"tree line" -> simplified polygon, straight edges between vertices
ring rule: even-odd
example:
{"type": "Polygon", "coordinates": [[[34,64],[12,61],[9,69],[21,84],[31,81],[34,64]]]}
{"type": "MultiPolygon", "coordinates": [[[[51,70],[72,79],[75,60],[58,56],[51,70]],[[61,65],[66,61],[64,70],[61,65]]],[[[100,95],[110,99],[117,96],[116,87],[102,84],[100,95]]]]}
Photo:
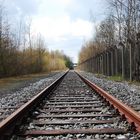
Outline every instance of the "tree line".
{"type": "Polygon", "coordinates": [[[104,74],[110,76],[116,75],[120,75],[125,79],[129,79],[130,81],[135,80],[140,80],[140,0],[108,0],[108,4],[110,8],[110,11],[108,15],[96,28],[96,33],[95,37],[83,44],[82,48],[79,54],[79,68],[88,71],[104,74]]]}
{"type": "Polygon", "coordinates": [[[11,76],[27,74],[34,73],[44,72],[48,72],[54,70],[62,70],[67,68],[65,67],[70,67],[70,65],[66,63],[71,62],[72,64],[70,57],[66,56],[63,52],[57,50],[55,51],[49,51],[47,48],[46,42],[43,37],[39,34],[38,35],[34,35],[31,30],[31,22],[30,18],[26,18],[26,20],[20,19],[18,25],[17,23],[16,27],[11,25],[10,23],[10,19],[6,18],[8,17],[2,4],[0,4],[0,77],[4,77],[11,76]]]}

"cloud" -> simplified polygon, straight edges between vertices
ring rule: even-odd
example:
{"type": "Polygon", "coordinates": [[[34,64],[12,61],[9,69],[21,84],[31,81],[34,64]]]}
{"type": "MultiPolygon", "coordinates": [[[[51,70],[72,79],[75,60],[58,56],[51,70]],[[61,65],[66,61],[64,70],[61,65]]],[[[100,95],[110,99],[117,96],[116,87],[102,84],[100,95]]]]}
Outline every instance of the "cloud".
{"type": "Polygon", "coordinates": [[[71,6],[73,0],[40,0],[39,13],[42,13],[40,14],[48,17],[49,16],[53,17],[51,16],[55,17],[67,15],[67,9],[70,5],[71,6]]]}
{"type": "Polygon", "coordinates": [[[108,7],[107,6],[107,0],[73,0],[73,1],[70,6],[68,6],[66,10],[70,17],[74,18],[72,19],[76,18],[74,19],[78,18],[76,17],[81,18],[85,20],[91,20],[93,17],[95,21],[98,21],[104,18],[104,17],[107,13],[106,12],[108,7]]]}
{"type": "Polygon", "coordinates": [[[91,22],[78,18],[80,19],[77,19],[73,22],[71,24],[71,33],[73,36],[77,36],[82,37],[80,36],[87,38],[91,37],[92,32],[91,34],[92,28],[92,23],[91,22]]]}
{"type": "Polygon", "coordinates": [[[9,11],[8,10],[9,15],[10,13],[14,15],[29,15],[27,16],[32,15],[30,16],[37,14],[40,3],[39,0],[5,0],[4,4],[5,4],[9,11]]]}
{"type": "Polygon", "coordinates": [[[62,41],[67,39],[66,36],[69,35],[76,37],[84,38],[83,37],[87,38],[91,37],[92,28],[92,24],[88,21],[87,21],[80,19],[73,20],[68,16],[63,16],[58,18],[42,17],[38,18],[33,20],[33,29],[31,29],[37,33],[38,32],[39,32],[48,39],[51,40],[58,41],[56,40],[62,41]]]}
{"type": "Polygon", "coordinates": [[[41,0],[40,6],[38,10],[38,16],[34,17],[32,22],[33,28],[31,29],[37,33],[40,32],[46,39],[47,42],[50,49],[59,49],[64,51],[65,53],[73,58],[74,62],[77,62],[77,56],[83,42],[83,39],[87,39],[92,37],[93,31],[93,25],[89,20],[89,8],[85,7],[84,8],[84,4],[80,2],[79,4],[77,0],[41,0]]]}
{"type": "Polygon", "coordinates": [[[63,50],[63,52],[72,58],[73,62],[77,62],[78,61],[78,57],[76,56],[78,56],[78,52],[79,52],[83,42],[83,38],[68,36],[66,37],[69,39],[57,42],[52,41],[51,43],[49,40],[48,46],[50,50],[52,49],[56,49],[63,50]]]}
{"type": "Polygon", "coordinates": [[[49,49],[57,49],[62,50],[73,59],[74,63],[78,61],[78,52],[79,52],[83,42],[83,39],[87,39],[92,37],[93,26],[91,22],[78,18],[73,20],[67,15],[68,16],[63,16],[55,18],[56,17],[41,17],[35,18],[32,22],[32,30],[37,33],[39,32],[45,37],[48,44],[49,49]]]}

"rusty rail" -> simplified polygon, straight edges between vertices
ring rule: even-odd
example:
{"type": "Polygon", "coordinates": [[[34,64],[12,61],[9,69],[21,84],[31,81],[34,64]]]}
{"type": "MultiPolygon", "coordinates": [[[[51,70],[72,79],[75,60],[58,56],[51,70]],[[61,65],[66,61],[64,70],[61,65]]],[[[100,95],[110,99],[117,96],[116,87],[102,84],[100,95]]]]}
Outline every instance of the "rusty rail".
{"type": "Polygon", "coordinates": [[[126,119],[131,125],[132,126],[140,133],[140,118],[139,114],[130,107],[126,105],[111,95],[110,94],[99,87],[84,77],[77,72],[76,72],[83,81],[88,85],[95,91],[101,95],[105,100],[109,102],[109,104],[113,106],[115,109],[119,111],[120,115],[126,119]]]}
{"type": "Polygon", "coordinates": [[[13,132],[12,131],[16,125],[16,123],[20,122],[18,121],[22,121],[22,120],[26,113],[27,115],[29,112],[29,110],[32,110],[42,98],[49,94],[61,81],[68,72],[67,70],[62,76],[57,79],[50,85],[43,90],[39,93],[36,95],[30,100],[19,108],[4,120],[0,123],[0,139],[2,139],[6,137],[5,135],[9,135],[13,132]]]}

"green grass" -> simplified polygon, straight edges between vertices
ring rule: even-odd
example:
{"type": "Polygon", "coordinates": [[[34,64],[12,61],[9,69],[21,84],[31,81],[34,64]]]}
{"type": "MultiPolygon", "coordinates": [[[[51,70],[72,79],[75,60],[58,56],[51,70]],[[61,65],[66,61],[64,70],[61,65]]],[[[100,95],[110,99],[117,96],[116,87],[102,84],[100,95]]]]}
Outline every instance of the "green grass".
{"type": "Polygon", "coordinates": [[[95,76],[98,78],[105,78],[109,80],[120,82],[124,80],[123,79],[120,75],[114,76],[107,76],[100,74],[96,73],[95,76]]]}
{"type": "Polygon", "coordinates": [[[110,80],[119,82],[123,81],[123,78],[119,75],[117,76],[108,76],[107,79],[110,80]]]}
{"type": "Polygon", "coordinates": [[[107,77],[105,75],[97,73],[95,73],[95,76],[98,78],[107,77]]]}

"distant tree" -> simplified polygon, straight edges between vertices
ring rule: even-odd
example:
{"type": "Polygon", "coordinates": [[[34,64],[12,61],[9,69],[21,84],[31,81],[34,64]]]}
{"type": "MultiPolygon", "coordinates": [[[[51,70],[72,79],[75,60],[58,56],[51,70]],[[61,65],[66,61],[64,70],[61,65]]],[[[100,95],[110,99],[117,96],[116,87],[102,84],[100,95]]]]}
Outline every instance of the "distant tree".
{"type": "Polygon", "coordinates": [[[67,68],[72,69],[73,69],[74,65],[73,67],[73,63],[71,59],[71,58],[65,55],[64,56],[65,64],[67,68]]]}

